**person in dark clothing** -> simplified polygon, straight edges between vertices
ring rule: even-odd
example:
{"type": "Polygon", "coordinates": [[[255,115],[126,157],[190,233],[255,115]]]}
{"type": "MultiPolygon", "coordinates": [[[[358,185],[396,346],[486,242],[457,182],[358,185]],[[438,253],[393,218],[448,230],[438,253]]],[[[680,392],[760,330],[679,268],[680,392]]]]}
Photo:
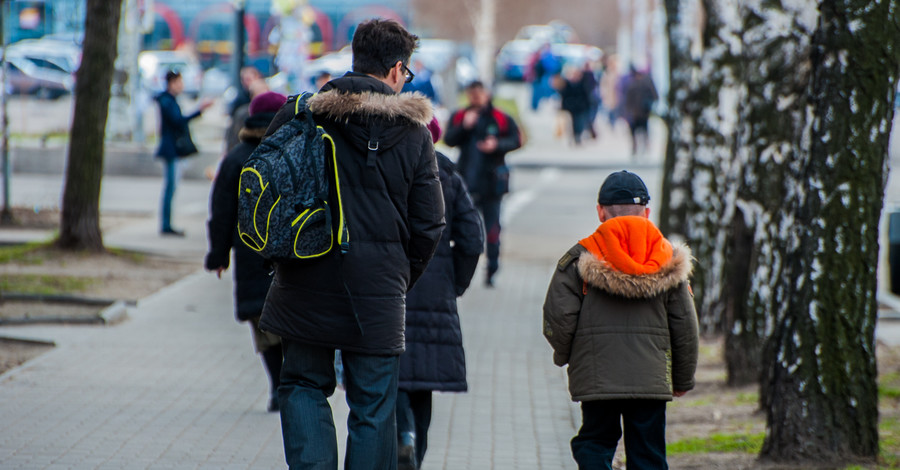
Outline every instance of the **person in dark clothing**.
{"type": "MultiPolygon", "coordinates": [[[[454,164],[445,156],[437,151],[438,166],[445,206],[446,224],[434,258],[416,285],[407,295],[406,320],[406,351],[400,358],[400,370],[397,412],[399,470],[415,470],[421,466],[427,447],[427,434],[431,419],[432,391],[463,392],[467,390],[465,359],[456,299],[463,294],[469,285],[484,245],[484,233],[481,219],[454,164]]],[[[438,142],[441,130],[435,118],[429,126],[434,142],[438,142]]]]}
{"type": "MultiPolygon", "coordinates": [[[[341,350],[347,400],[349,408],[346,468],[389,470],[397,467],[396,401],[400,354],[404,351],[405,296],[431,260],[444,226],[444,207],[433,144],[426,126],[434,113],[429,99],[417,94],[398,94],[409,75],[406,67],[419,39],[392,20],[369,20],[358,25],[352,41],[353,71],[327,83],[308,103],[315,120],[333,139],[342,202],[351,240],[348,251],[335,250],[324,257],[289,263],[275,262],[275,276],[263,310],[260,327],[282,337],[284,355],[279,396],[286,461],[291,469],[337,467],[337,447],[331,409],[326,399],[335,390],[335,349],[341,350]]],[[[294,99],[289,99],[270,125],[269,134],[294,116],[294,99]]]]}
{"type": "Polygon", "coordinates": [[[228,110],[230,118],[230,124],[225,133],[225,151],[227,152],[240,142],[239,135],[249,114],[249,106],[252,99],[261,94],[269,91],[267,84],[259,70],[252,66],[248,66],[241,69],[240,76],[241,86],[234,99],[229,103],[228,110]]]}
{"type": "Polygon", "coordinates": [[[212,101],[205,101],[201,102],[199,109],[187,116],[183,115],[176,98],[184,89],[183,79],[180,73],[176,71],[168,71],[165,77],[167,85],[166,90],[155,96],[160,108],[160,141],[156,156],[164,160],[164,182],[161,207],[161,231],[162,235],[185,236],[183,231],[174,229],[171,223],[172,205],[178,178],[178,170],[177,166],[179,157],[175,144],[177,136],[182,133],[189,133],[188,122],[200,116],[204,110],[211,105],[212,101]]]}
{"type": "Polygon", "coordinates": [[[570,114],[573,139],[575,145],[580,145],[582,136],[586,129],[590,110],[590,96],[583,80],[583,75],[582,70],[572,69],[566,78],[560,81],[563,87],[559,90],[561,98],[561,108],[570,114]]]}
{"type": "Polygon", "coordinates": [[[500,236],[500,213],[502,197],[509,189],[509,171],[505,163],[505,157],[507,153],[521,147],[522,141],[518,127],[512,117],[493,107],[490,95],[481,82],[475,81],[466,88],[469,106],[452,114],[444,139],[448,146],[459,147],[460,153],[457,165],[475,203],[482,215],[487,233],[486,237],[488,265],[485,281],[486,285],[493,286],[495,275],[499,268],[500,236]]]}
{"type": "Polygon", "coordinates": [[[240,241],[237,228],[238,194],[239,182],[243,164],[260,143],[265,132],[278,110],[286,100],[286,96],[272,92],[267,92],[256,97],[250,104],[248,117],[240,134],[240,142],[223,159],[213,184],[210,199],[210,217],[207,223],[208,229],[209,250],[205,259],[205,268],[221,277],[222,272],[228,269],[230,262],[230,254],[233,248],[235,261],[234,277],[235,314],[239,322],[250,322],[256,351],[262,356],[263,363],[270,378],[271,390],[268,411],[278,411],[277,391],[282,361],[281,340],[278,336],[259,330],[259,320],[271,280],[265,261],[260,255],[240,241]]]}
{"type": "Polygon", "coordinates": [[[658,94],[654,84],[649,74],[638,70],[632,65],[629,75],[624,79],[623,90],[624,101],[623,106],[624,117],[628,122],[632,137],[632,156],[637,155],[640,149],[646,149],[648,142],[648,123],[652,107],[658,98],[658,94]]]}

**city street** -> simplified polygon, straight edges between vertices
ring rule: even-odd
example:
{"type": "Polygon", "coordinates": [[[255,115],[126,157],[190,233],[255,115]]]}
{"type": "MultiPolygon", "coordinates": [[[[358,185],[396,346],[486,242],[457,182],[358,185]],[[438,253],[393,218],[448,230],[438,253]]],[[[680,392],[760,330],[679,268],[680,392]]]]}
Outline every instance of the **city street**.
{"type": "MultiPolygon", "coordinates": [[[[231,276],[220,279],[199,269],[205,249],[205,226],[209,181],[201,179],[184,179],[176,196],[176,225],[187,230],[186,239],[159,238],[156,216],[162,180],[157,176],[106,176],[103,185],[101,208],[104,214],[128,215],[132,220],[103,234],[107,245],[197,260],[198,272],[137,303],[122,324],[106,327],[39,326],[0,328],[0,335],[56,341],[57,348],[0,377],[0,469],[276,469],[285,468],[278,415],[265,412],[268,385],[258,357],[253,352],[247,327],[233,321],[231,276]]],[[[484,288],[481,268],[459,306],[468,366],[469,393],[437,395],[424,470],[574,469],[568,442],[581,424],[579,408],[569,400],[564,369],[553,366],[550,349],[541,334],[541,309],[546,287],[558,258],[573,244],[596,229],[596,193],[604,178],[613,170],[628,169],[641,174],[651,191],[651,219],[658,211],[663,136],[660,122],[653,122],[651,151],[632,162],[624,129],[601,128],[601,138],[576,149],[552,136],[555,109],[548,107],[522,117],[529,132],[528,147],[510,156],[513,187],[504,204],[501,267],[494,288],[484,288]]],[[[38,209],[58,207],[62,176],[15,174],[12,187],[14,205],[38,209]]],[[[340,391],[332,398],[341,449],[345,433],[346,408],[340,391]]],[[[878,328],[879,339],[900,345],[900,323],[881,323],[878,328]]],[[[886,207],[900,207],[900,182],[890,176],[886,207]]],[[[497,92],[521,101],[526,97],[521,87],[506,87],[497,92]]],[[[211,116],[203,124],[215,125],[211,116]]],[[[0,230],[3,238],[15,236],[0,230]]]]}

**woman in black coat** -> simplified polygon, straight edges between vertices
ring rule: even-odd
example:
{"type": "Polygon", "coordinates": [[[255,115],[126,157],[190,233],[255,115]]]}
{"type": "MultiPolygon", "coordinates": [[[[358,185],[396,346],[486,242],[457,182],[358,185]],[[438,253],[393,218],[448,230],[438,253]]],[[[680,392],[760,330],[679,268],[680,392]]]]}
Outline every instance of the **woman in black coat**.
{"type": "Polygon", "coordinates": [[[250,103],[249,116],[239,134],[240,142],[224,157],[213,185],[210,203],[210,217],[208,224],[209,251],[206,257],[205,266],[207,270],[216,271],[219,276],[229,267],[230,253],[234,248],[235,314],[238,321],[250,321],[256,351],[261,354],[271,383],[271,393],[268,407],[269,411],[278,411],[277,392],[282,360],[281,338],[259,329],[259,320],[271,281],[270,270],[265,266],[264,259],[240,241],[237,230],[238,190],[242,166],[259,144],[276,113],[286,100],[285,96],[271,91],[258,96],[250,103]]]}
{"type": "MultiPolygon", "coordinates": [[[[399,470],[420,468],[427,446],[427,433],[431,418],[432,391],[463,392],[467,390],[465,359],[456,299],[464,293],[472,278],[484,245],[484,231],[481,217],[468,193],[462,178],[451,161],[441,153],[436,152],[440,179],[444,198],[446,224],[433,259],[417,283],[406,295],[406,351],[400,358],[400,371],[397,410],[399,470]]],[[[429,126],[435,141],[439,139],[440,129],[435,119],[429,126]]]]}

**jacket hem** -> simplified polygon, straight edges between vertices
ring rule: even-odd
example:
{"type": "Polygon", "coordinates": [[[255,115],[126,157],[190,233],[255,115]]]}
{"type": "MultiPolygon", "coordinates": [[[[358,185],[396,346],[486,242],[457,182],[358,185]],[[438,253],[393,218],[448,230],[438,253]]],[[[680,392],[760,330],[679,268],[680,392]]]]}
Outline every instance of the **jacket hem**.
{"type": "Polygon", "coordinates": [[[655,400],[672,401],[673,397],[672,394],[645,394],[623,393],[602,393],[604,394],[572,395],[572,401],[575,402],[595,401],[608,400],[623,400],[627,399],[642,400],[655,400]]]}

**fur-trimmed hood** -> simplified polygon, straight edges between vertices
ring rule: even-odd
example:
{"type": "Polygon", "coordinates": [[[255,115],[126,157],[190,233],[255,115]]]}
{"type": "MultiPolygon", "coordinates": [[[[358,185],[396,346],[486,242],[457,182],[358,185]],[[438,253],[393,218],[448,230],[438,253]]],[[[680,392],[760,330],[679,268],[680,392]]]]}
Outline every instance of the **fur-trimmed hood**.
{"type": "Polygon", "coordinates": [[[317,115],[322,115],[329,119],[336,121],[347,121],[353,114],[362,118],[379,117],[389,121],[393,121],[399,118],[404,118],[414,124],[425,126],[432,120],[433,108],[429,99],[420,93],[387,94],[370,91],[365,91],[357,93],[349,92],[343,92],[338,89],[333,89],[319,93],[308,100],[310,110],[317,115]]]}
{"type": "Polygon", "coordinates": [[[254,128],[244,127],[240,129],[238,136],[241,142],[247,142],[257,144],[262,140],[266,133],[266,128],[254,128]]]}
{"type": "Polygon", "coordinates": [[[600,259],[586,249],[581,254],[577,262],[577,269],[584,282],[612,294],[630,298],[648,298],[653,297],[688,280],[692,272],[692,260],[691,251],[688,246],[681,244],[673,247],[672,258],[657,271],[649,274],[633,275],[623,273],[612,268],[607,262],[600,259]]]}

